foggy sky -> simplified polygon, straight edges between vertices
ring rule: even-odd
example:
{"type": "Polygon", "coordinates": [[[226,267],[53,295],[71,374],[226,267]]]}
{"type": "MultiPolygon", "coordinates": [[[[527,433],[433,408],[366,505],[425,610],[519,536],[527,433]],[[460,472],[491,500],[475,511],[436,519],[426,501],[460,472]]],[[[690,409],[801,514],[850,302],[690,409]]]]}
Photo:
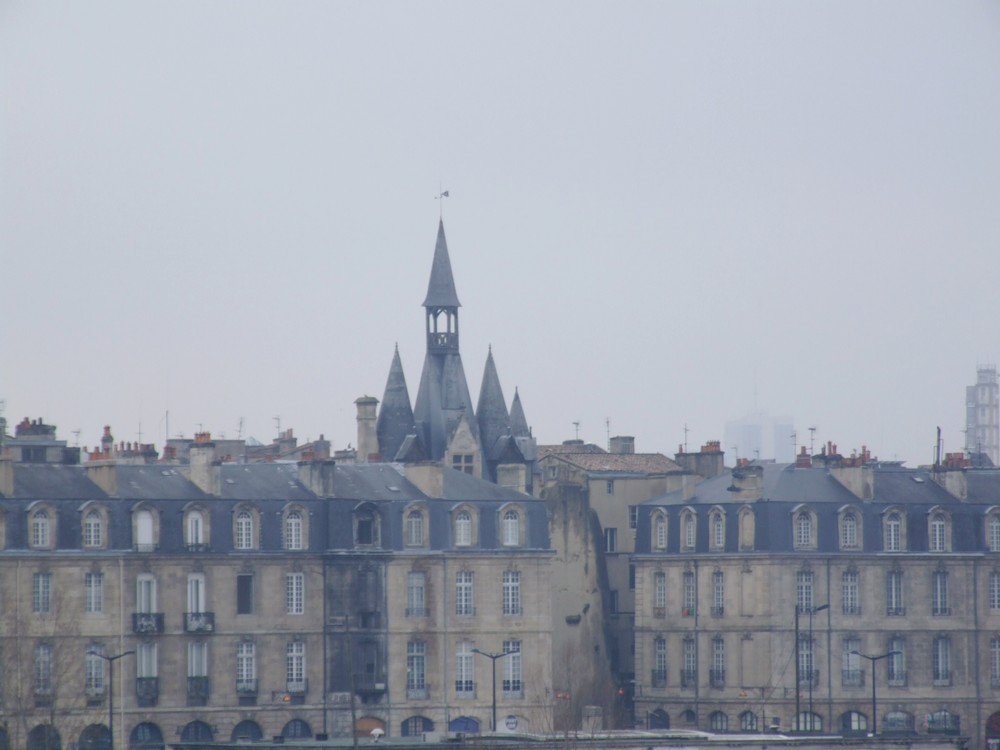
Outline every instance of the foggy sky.
{"type": "Polygon", "coordinates": [[[424,356],[423,300],[433,252],[441,188],[451,191],[442,208],[461,309],[461,348],[474,401],[491,344],[508,404],[517,385],[533,432],[542,444],[579,436],[604,445],[608,433],[635,435],[638,450],[672,453],[687,434],[690,447],[722,437],[725,422],[755,411],[792,417],[801,436],[814,425],[817,439],[913,464],[930,462],[938,424],[948,451],[963,448],[964,391],[979,364],[998,361],[997,301],[1000,240],[1000,5],[995,2],[503,2],[241,2],[0,2],[0,292],[5,314],[0,336],[0,392],[11,424],[26,416],[57,424],[61,438],[93,447],[107,423],[118,439],[156,442],[180,434],[248,435],[267,442],[288,426],[303,440],[324,434],[339,449],[356,442],[354,399],[381,394],[396,343],[414,397],[424,356]]]}

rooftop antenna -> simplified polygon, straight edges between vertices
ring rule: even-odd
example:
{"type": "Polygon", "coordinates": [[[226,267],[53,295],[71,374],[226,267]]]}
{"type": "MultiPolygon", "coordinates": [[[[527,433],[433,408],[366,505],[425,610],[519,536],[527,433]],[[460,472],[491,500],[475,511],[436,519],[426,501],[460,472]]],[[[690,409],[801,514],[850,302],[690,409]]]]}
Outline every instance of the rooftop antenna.
{"type": "Polygon", "coordinates": [[[790,436],[793,444],[793,456],[797,455],[798,451],[797,436],[797,432],[793,431],[790,436]]]}
{"type": "Polygon", "coordinates": [[[689,428],[685,422],[683,430],[684,436],[684,453],[688,453],[688,438],[689,428]]]}
{"type": "Polygon", "coordinates": [[[580,422],[578,421],[574,421],[573,423],[575,430],[575,439],[579,440],[579,430],[580,422]]]}
{"type": "Polygon", "coordinates": [[[241,416],[239,419],[237,435],[237,440],[243,439],[242,438],[244,427],[244,417],[241,416]]]}
{"type": "Polygon", "coordinates": [[[439,219],[443,219],[443,206],[444,198],[450,197],[449,191],[441,189],[441,185],[439,182],[439,194],[434,198],[439,201],[439,219]]]}
{"type": "Polygon", "coordinates": [[[610,418],[606,416],[606,422],[607,444],[607,449],[610,453],[611,449],[611,437],[610,418]]]}
{"type": "Polygon", "coordinates": [[[74,436],[74,446],[79,448],[79,437],[82,431],[80,428],[77,428],[71,431],[74,436]]]}
{"type": "Polygon", "coordinates": [[[274,416],[273,419],[276,425],[276,429],[280,437],[281,431],[281,420],[280,416],[274,416]]]}
{"type": "Polygon", "coordinates": [[[733,450],[734,460],[738,462],[739,458],[738,449],[738,445],[733,445],[729,447],[733,450]]]}
{"type": "Polygon", "coordinates": [[[140,419],[138,426],[137,437],[137,441],[140,445],[141,444],[142,438],[142,430],[141,421],[140,419]]]}
{"type": "Polygon", "coordinates": [[[814,455],[814,438],[817,428],[816,426],[812,426],[808,428],[810,435],[810,455],[814,455]]]}

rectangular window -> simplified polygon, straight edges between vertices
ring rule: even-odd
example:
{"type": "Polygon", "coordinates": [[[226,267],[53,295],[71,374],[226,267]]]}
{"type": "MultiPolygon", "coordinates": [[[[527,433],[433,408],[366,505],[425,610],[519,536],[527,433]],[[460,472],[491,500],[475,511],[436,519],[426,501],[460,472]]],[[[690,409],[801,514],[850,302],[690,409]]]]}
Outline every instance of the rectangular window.
{"type": "Polygon", "coordinates": [[[950,648],[950,639],[947,637],[939,637],[934,639],[932,646],[932,672],[933,684],[937,686],[951,685],[950,648]]]}
{"type": "Polygon", "coordinates": [[[630,563],[628,573],[628,581],[629,589],[634,591],[636,586],[636,568],[634,563],[630,563]]]}
{"type": "Polygon", "coordinates": [[[158,674],[157,647],[155,643],[144,642],[137,645],[136,664],[136,676],[139,678],[155,678],[158,674]]]}
{"type": "Polygon", "coordinates": [[[725,683],[725,641],[720,637],[715,637],[712,642],[712,665],[710,679],[712,686],[717,687],[722,687],[725,683]]]}
{"type": "Polygon", "coordinates": [[[816,684],[815,665],[815,658],[814,642],[806,635],[800,635],[798,652],[799,658],[799,670],[800,684],[804,685],[811,684],[816,684]]]}
{"type": "Polygon", "coordinates": [[[522,683],[521,640],[504,640],[503,645],[503,654],[510,654],[503,659],[504,663],[503,693],[505,697],[522,697],[523,688],[522,683]]]}
{"type": "Polygon", "coordinates": [[[696,643],[693,638],[686,638],[683,642],[683,666],[681,678],[682,687],[694,687],[697,681],[697,654],[696,643]]]}
{"type": "Polygon", "coordinates": [[[991,572],[989,580],[989,610],[1000,610],[1000,572],[991,572]]]}
{"type": "Polygon", "coordinates": [[[426,644],[422,641],[409,641],[407,645],[407,680],[406,685],[408,697],[412,698],[421,697],[426,697],[426,644]]]}
{"type": "Polygon", "coordinates": [[[796,575],[796,602],[799,612],[804,613],[812,611],[814,604],[814,577],[812,571],[799,571],[796,575]]]}
{"type": "Polygon", "coordinates": [[[237,693],[245,693],[256,692],[256,682],[257,681],[255,643],[247,641],[243,641],[237,645],[236,667],[237,693]]]}
{"type": "Polygon", "coordinates": [[[505,571],[503,574],[502,609],[503,615],[522,615],[521,604],[520,575],[518,571],[505,571]]]}
{"type": "Polygon", "coordinates": [[[99,613],[103,612],[103,574],[100,572],[85,573],[85,612],[90,613],[99,613]]]}
{"type": "Polygon", "coordinates": [[[713,598],[711,614],[716,617],[720,617],[724,615],[725,590],[724,579],[724,573],[720,571],[713,572],[713,598]]]}
{"type": "Polygon", "coordinates": [[[157,602],[156,579],[151,575],[143,574],[138,576],[136,584],[137,600],[136,607],[138,612],[144,614],[149,614],[156,613],[157,609],[157,602]]]}
{"type": "Polygon", "coordinates": [[[662,571],[654,573],[654,617],[665,617],[666,601],[667,597],[666,574],[662,571]]]}
{"type": "Polygon", "coordinates": [[[286,653],[286,687],[289,692],[304,693],[306,689],[306,644],[302,641],[292,641],[287,644],[286,653]]]}
{"type": "Polygon", "coordinates": [[[456,575],[456,614],[460,616],[471,616],[475,614],[474,597],[474,583],[473,572],[469,571],[459,571],[456,575]]]}
{"type": "Polygon", "coordinates": [[[85,653],[84,669],[85,685],[85,694],[88,696],[94,696],[103,694],[105,686],[104,673],[105,661],[102,656],[103,652],[99,646],[90,646],[85,653]]]}
{"type": "Polygon", "coordinates": [[[696,591],[695,574],[691,571],[686,571],[683,575],[683,599],[682,616],[691,617],[695,616],[696,612],[696,602],[697,596],[696,591]]]}
{"type": "Polygon", "coordinates": [[[238,574],[236,577],[236,612],[238,615],[243,614],[252,614],[254,611],[254,585],[253,587],[254,577],[252,574],[238,574]]]}
{"type": "Polygon", "coordinates": [[[990,678],[992,687],[1000,687],[1000,637],[993,637],[990,642],[990,678]]]}
{"type": "Polygon", "coordinates": [[[887,678],[889,686],[906,686],[906,680],[905,644],[902,638],[893,638],[889,640],[887,652],[891,655],[887,657],[887,678]]]}
{"type": "Polygon", "coordinates": [[[407,599],[405,615],[408,617],[423,617],[427,615],[425,593],[425,574],[422,572],[409,572],[407,580],[407,599]]]}
{"type": "Polygon", "coordinates": [[[860,651],[861,645],[860,639],[853,637],[844,638],[843,644],[842,663],[842,686],[861,686],[863,682],[860,651]]]}
{"type": "Polygon", "coordinates": [[[206,590],[205,575],[201,573],[188,574],[187,583],[187,613],[202,613],[206,611],[206,590]]]}
{"type": "Polygon", "coordinates": [[[903,596],[903,575],[901,571],[890,571],[887,575],[886,581],[887,593],[887,615],[892,616],[900,616],[905,615],[905,608],[903,596]]]}
{"type": "Polygon", "coordinates": [[[206,641],[188,643],[188,677],[206,677],[208,674],[208,646],[206,641]]]}
{"type": "Polygon", "coordinates": [[[628,506],[629,522],[629,528],[633,530],[637,528],[638,512],[638,506],[631,505],[628,506]]]}
{"type": "Polygon", "coordinates": [[[662,638],[656,638],[654,641],[654,669],[652,677],[653,686],[658,687],[662,687],[666,685],[667,673],[667,657],[666,640],[662,638]]]}
{"type": "Polygon", "coordinates": [[[287,614],[296,615],[304,614],[304,573],[300,572],[286,574],[286,608],[287,614]]]}
{"type": "Polygon", "coordinates": [[[48,644],[39,644],[34,649],[33,680],[34,693],[38,695],[49,695],[52,691],[52,678],[53,656],[52,646],[48,644]]]}
{"type": "Polygon", "coordinates": [[[935,571],[932,577],[932,595],[931,599],[932,611],[932,615],[937,616],[950,615],[950,610],[948,596],[948,577],[946,572],[940,571],[935,571]]]}
{"type": "Polygon", "coordinates": [[[51,573],[35,573],[33,576],[33,589],[32,612],[42,614],[51,612],[51,573]]]}
{"type": "Polygon", "coordinates": [[[610,495],[614,495],[614,480],[607,480],[606,485],[606,494],[610,495]]]}
{"type": "Polygon", "coordinates": [[[604,530],[605,538],[605,551],[608,553],[613,553],[617,552],[617,528],[607,528],[604,530]]]}
{"type": "Polygon", "coordinates": [[[611,590],[609,593],[609,604],[610,614],[615,615],[619,614],[619,592],[616,590],[611,590]]]}
{"type": "Polygon", "coordinates": [[[458,697],[469,697],[473,695],[475,690],[474,671],[474,660],[475,656],[471,642],[463,641],[458,644],[456,656],[455,687],[458,697]]]}
{"type": "Polygon", "coordinates": [[[847,571],[842,574],[842,606],[843,614],[848,615],[857,615],[861,614],[859,591],[859,574],[855,571],[847,571]]]}

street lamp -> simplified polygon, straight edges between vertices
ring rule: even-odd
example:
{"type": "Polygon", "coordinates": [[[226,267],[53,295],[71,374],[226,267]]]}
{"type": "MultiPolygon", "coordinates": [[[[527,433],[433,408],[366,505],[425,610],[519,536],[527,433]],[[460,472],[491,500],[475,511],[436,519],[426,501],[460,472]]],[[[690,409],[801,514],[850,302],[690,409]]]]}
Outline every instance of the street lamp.
{"type": "Polygon", "coordinates": [[[471,652],[481,655],[490,659],[492,668],[492,722],[491,731],[496,732],[496,663],[498,659],[508,656],[515,652],[510,652],[494,653],[483,651],[477,648],[473,648],[471,652]]]}
{"type": "Polygon", "coordinates": [[[811,668],[809,678],[809,731],[815,731],[813,705],[813,679],[815,671],[815,650],[813,642],[813,615],[818,612],[829,609],[829,603],[810,609],[809,614],[809,641],[811,652],[811,668]]]}
{"type": "Polygon", "coordinates": [[[876,685],[875,662],[882,659],[901,654],[902,652],[897,650],[893,650],[883,654],[874,656],[863,654],[857,651],[849,652],[852,654],[857,655],[870,661],[872,672],[871,676],[872,688],[872,732],[870,736],[874,737],[877,733],[877,713],[876,690],[876,685]]]}
{"type": "Polygon", "coordinates": [[[125,656],[136,654],[133,650],[126,651],[112,656],[107,655],[97,650],[92,649],[89,653],[107,661],[109,668],[109,708],[108,712],[109,722],[109,750],[114,750],[113,708],[114,678],[114,662],[125,656]]]}

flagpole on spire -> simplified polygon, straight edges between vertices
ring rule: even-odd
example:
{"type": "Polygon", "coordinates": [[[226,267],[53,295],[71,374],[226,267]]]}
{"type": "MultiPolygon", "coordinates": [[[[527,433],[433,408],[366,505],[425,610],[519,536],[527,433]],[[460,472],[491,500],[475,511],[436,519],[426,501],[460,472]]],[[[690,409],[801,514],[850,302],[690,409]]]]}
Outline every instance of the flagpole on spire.
{"type": "Polygon", "coordinates": [[[439,200],[439,219],[443,220],[443,199],[449,197],[449,191],[445,190],[441,190],[441,186],[439,182],[439,195],[434,199],[439,200]]]}

